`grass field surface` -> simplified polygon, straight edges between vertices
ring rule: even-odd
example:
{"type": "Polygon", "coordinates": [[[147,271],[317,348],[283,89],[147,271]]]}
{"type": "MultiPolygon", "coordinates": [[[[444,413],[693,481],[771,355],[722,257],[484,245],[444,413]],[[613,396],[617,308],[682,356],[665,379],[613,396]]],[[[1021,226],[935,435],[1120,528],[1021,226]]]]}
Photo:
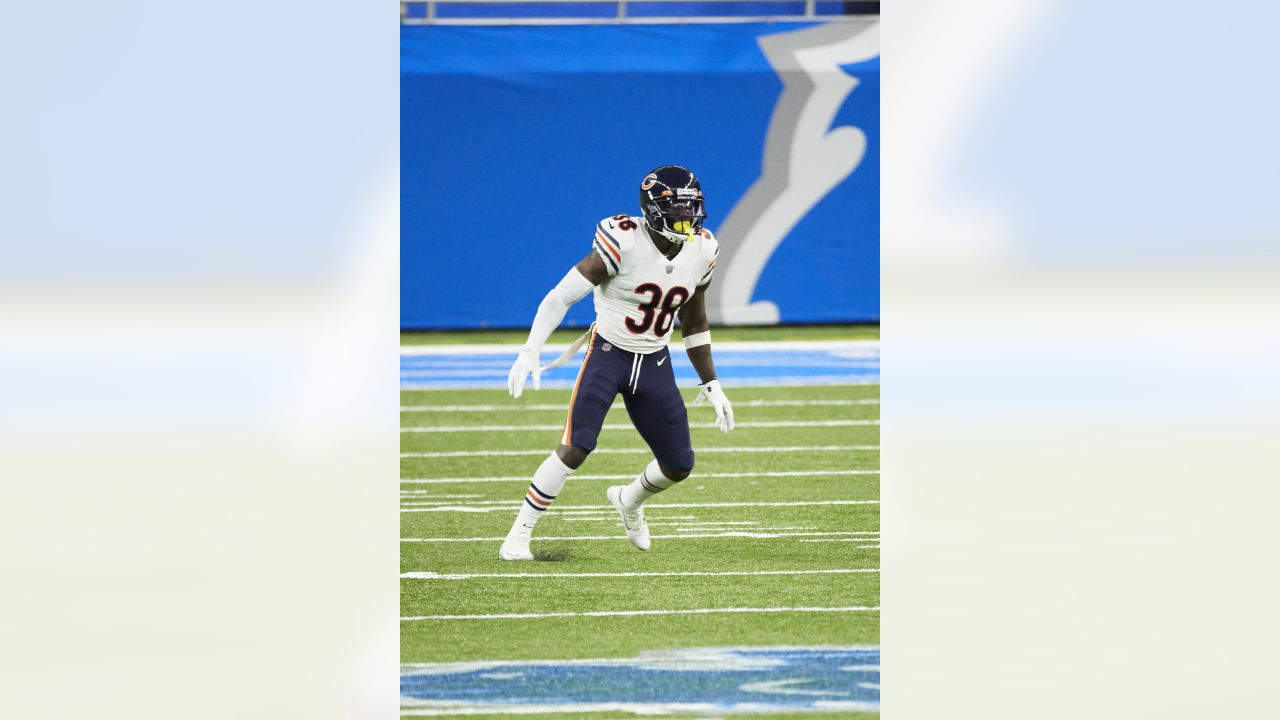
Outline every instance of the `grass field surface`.
{"type": "Polygon", "coordinates": [[[604,494],[608,486],[629,483],[651,458],[619,402],[608,415],[597,450],[570,480],[534,532],[534,562],[502,562],[497,553],[537,465],[557,446],[570,391],[550,388],[512,400],[503,389],[403,390],[401,414],[401,627],[403,715],[507,716],[536,713],[544,717],[617,718],[659,712],[668,717],[722,717],[747,712],[779,717],[862,717],[879,708],[879,385],[735,388],[725,381],[739,427],[727,435],[710,426],[715,416],[706,406],[689,408],[697,465],[691,477],[645,503],[654,543],[648,553],[632,548],[604,494]]]}

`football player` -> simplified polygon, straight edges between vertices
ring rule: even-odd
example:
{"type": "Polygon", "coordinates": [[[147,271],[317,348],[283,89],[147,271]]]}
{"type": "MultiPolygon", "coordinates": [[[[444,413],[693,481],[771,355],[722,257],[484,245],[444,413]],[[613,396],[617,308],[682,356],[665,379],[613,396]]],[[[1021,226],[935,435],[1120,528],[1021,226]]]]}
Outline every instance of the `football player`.
{"type": "Polygon", "coordinates": [[[687,478],[695,465],[686,410],[672,371],[667,342],[678,317],[686,352],[701,381],[695,405],[706,402],[715,410],[717,426],[725,433],[733,429],[733,410],[716,377],[711,354],[709,327],[705,310],[705,292],[711,281],[718,252],[717,240],[703,225],[706,215],[700,182],[690,170],[678,165],[665,165],[646,175],[640,185],[641,216],[616,215],[598,223],[591,249],[541,301],[526,342],[510,370],[508,381],[510,396],[519,398],[531,373],[535,391],[540,385],[540,350],[572,305],[594,291],[596,319],[590,330],[548,369],[568,359],[583,342],[590,342],[571,397],[560,445],[537,468],[517,517],[498,554],[505,560],[533,560],[529,545],[534,525],[594,449],[606,414],[617,395],[621,394],[629,417],[655,456],[630,484],[607,488],[607,500],[619,512],[628,538],[640,551],[650,548],[650,537],[642,506],[648,498],[687,478]]]}

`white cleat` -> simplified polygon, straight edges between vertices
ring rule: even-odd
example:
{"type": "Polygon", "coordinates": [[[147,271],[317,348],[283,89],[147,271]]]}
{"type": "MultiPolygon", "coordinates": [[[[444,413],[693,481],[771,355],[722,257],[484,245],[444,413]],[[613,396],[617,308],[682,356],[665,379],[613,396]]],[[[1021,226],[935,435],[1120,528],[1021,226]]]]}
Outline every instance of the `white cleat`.
{"type": "Polygon", "coordinates": [[[646,551],[650,548],[650,535],[642,507],[633,511],[626,509],[621,500],[621,492],[624,486],[613,486],[608,488],[606,494],[610,502],[619,512],[623,522],[627,537],[639,550],[646,551]]]}
{"type": "Polygon", "coordinates": [[[530,538],[529,534],[512,533],[507,536],[500,548],[499,555],[502,560],[507,561],[523,561],[533,560],[533,556],[529,548],[530,538]]]}

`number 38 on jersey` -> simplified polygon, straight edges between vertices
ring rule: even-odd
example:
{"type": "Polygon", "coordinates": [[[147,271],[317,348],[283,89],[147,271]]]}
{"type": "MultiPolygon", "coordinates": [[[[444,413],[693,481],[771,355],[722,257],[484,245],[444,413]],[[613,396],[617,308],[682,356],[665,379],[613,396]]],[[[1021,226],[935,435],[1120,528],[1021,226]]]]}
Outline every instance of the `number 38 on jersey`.
{"type": "Polygon", "coordinates": [[[669,333],[674,322],[675,314],[690,294],[688,289],[680,286],[670,288],[664,295],[662,287],[654,283],[645,283],[636,288],[635,292],[640,295],[649,294],[649,301],[640,303],[637,308],[644,314],[639,320],[631,317],[626,318],[625,325],[633,334],[643,334],[652,328],[655,335],[661,338],[669,333]]]}

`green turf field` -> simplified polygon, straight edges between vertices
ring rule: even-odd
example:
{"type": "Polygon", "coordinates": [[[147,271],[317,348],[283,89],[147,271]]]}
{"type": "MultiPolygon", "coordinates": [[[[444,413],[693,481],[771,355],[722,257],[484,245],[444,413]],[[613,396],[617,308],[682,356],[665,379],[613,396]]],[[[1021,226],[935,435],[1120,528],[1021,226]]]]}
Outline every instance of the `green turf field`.
{"type": "MultiPolygon", "coordinates": [[[[651,458],[618,402],[608,416],[598,449],[566,486],[537,527],[532,546],[538,561],[511,564],[496,555],[537,465],[557,444],[569,394],[566,390],[528,391],[517,401],[498,390],[402,391],[402,604],[401,642],[403,663],[576,658],[630,658],[645,651],[722,646],[843,646],[879,644],[879,385],[728,389],[739,427],[728,435],[708,426],[715,417],[707,407],[689,408],[697,465],[691,477],[645,504],[654,544],[648,553],[632,548],[604,494],[607,486],[629,482],[651,458]],[[692,614],[502,618],[477,616],[647,610],[688,611],[692,614]],[[558,429],[508,429],[527,425],[551,426],[558,429]],[[749,609],[753,612],[715,613],[724,608],[749,609]],[[780,422],[801,426],[755,427],[780,422]]],[[[633,717],[615,712],[562,715],[575,718],[633,717]]],[[[817,713],[821,718],[864,716],[850,713],[817,713]]]]}

